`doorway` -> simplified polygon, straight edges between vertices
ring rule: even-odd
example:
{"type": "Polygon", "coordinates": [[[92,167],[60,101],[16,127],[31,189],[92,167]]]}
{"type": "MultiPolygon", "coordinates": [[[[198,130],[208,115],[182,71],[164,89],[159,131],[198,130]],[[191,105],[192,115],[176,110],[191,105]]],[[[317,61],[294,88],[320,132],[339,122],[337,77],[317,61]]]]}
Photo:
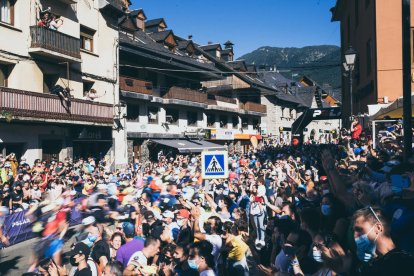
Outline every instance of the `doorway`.
{"type": "Polygon", "coordinates": [[[42,160],[44,160],[48,162],[50,162],[53,160],[59,160],[59,155],[62,148],[62,141],[60,140],[43,140],[42,143],[42,160]]]}

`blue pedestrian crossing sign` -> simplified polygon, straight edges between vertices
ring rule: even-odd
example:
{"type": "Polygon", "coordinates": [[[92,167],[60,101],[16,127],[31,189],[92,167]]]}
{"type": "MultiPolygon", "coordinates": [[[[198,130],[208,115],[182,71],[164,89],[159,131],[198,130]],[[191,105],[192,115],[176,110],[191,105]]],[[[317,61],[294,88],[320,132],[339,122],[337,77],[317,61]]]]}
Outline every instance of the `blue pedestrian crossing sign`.
{"type": "Polygon", "coordinates": [[[202,153],[202,179],[213,179],[228,178],[228,155],[227,151],[206,151],[202,153]]]}

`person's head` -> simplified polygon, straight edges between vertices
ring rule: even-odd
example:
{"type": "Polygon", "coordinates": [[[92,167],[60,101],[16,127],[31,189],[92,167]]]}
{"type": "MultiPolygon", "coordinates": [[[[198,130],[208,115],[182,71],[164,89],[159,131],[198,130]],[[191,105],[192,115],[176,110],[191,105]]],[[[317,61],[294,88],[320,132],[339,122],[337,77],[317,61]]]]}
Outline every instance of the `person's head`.
{"type": "Polygon", "coordinates": [[[118,261],[112,261],[108,263],[106,265],[102,275],[107,276],[122,276],[123,274],[123,268],[122,263],[121,263],[118,261]]]}
{"type": "Polygon", "coordinates": [[[284,247],[284,251],[287,255],[288,249],[287,251],[287,247],[291,247],[295,253],[295,254],[299,260],[307,256],[307,255],[312,244],[312,239],[309,233],[303,230],[294,230],[289,233],[289,234],[286,239],[284,247]]]}
{"type": "Polygon", "coordinates": [[[284,203],[281,210],[281,215],[284,216],[289,216],[294,222],[296,219],[296,215],[294,210],[294,206],[293,205],[289,203],[284,203]]]}
{"type": "Polygon", "coordinates": [[[168,225],[170,225],[173,221],[175,217],[174,213],[172,211],[169,210],[165,211],[162,215],[163,217],[163,221],[168,225]]]}
{"type": "Polygon", "coordinates": [[[184,209],[180,209],[177,214],[177,223],[180,227],[188,225],[189,217],[190,219],[190,214],[188,210],[184,209]]]}
{"type": "Polygon", "coordinates": [[[353,122],[356,123],[354,124],[359,123],[359,118],[358,117],[354,117],[353,120],[353,122]]]}
{"type": "Polygon", "coordinates": [[[89,226],[87,232],[88,230],[88,240],[93,243],[95,243],[101,239],[102,237],[98,227],[94,226],[89,226]]]}
{"type": "Polygon", "coordinates": [[[188,258],[189,253],[189,249],[187,245],[183,244],[177,244],[175,248],[175,250],[173,254],[173,259],[174,257],[175,262],[180,263],[181,263],[187,260],[188,258]]]}
{"type": "Polygon", "coordinates": [[[87,245],[82,242],[77,242],[69,253],[70,258],[70,262],[72,266],[78,266],[81,264],[86,264],[88,257],[90,253],[90,249],[87,245]]]}
{"type": "Polygon", "coordinates": [[[355,212],[353,216],[353,220],[354,236],[357,247],[358,257],[363,261],[365,254],[373,254],[377,243],[382,242],[383,237],[390,238],[390,225],[387,219],[381,210],[377,208],[368,207],[359,210],[355,212]]]}
{"type": "Polygon", "coordinates": [[[144,244],[144,248],[146,253],[146,256],[147,258],[156,256],[159,252],[160,248],[160,240],[152,237],[147,237],[144,244]]]}
{"type": "Polygon", "coordinates": [[[121,230],[124,234],[127,239],[131,239],[134,238],[135,234],[135,228],[133,224],[129,222],[125,222],[120,225],[121,229],[121,230]]]}
{"type": "Polygon", "coordinates": [[[319,212],[314,208],[304,208],[300,213],[301,225],[301,229],[302,229],[311,233],[315,233],[319,230],[320,226],[320,220],[316,218],[320,217],[319,216],[319,212]]]}
{"type": "Polygon", "coordinates": [[[151,224],[155,222],[155,220],[156,220],[153,212],[149,210],[148,210],[143,213],[145,214],[143,214],[145,219],[148,224],[151,224]]]}
{"type": "Polygon", "coordinates": [[[118,250],[124,242],[124,240],[122,234],[118,232],[115,232],[111,237],[110,241],[111,247],[115,249],[116,250],[118,250]]]}
{"type": "Polygon", "coordinates": [[[306,181],[311,180],[312,174],[313,173],[309,170],[306,170],[305,173],[305,179],[306,181]]]}
{"type": "Polygon", "coordinates": [[[219,217],[215,216],[212,216],[205,222],[203,227],[207,234],[211,235],[212,234],[220,234],[220,232],[222,228],[222,223],[219,217]]]}
{"type": "Polygon", "coordinates": [[[190,268],[198,271],[201,272],[210,268],[211,269],[215,267],[214,260],[212,253],[213,246],[207,241],[201,241],[195,243],[191,245],[189,253],[188,263],[190,268]]]}

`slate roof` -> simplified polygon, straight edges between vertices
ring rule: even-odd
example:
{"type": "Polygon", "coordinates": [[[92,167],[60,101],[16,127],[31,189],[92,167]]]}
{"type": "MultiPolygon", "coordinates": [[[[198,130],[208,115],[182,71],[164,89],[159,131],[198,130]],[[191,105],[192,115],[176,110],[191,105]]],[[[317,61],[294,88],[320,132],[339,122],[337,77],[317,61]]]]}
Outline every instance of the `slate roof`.
{"type": "Polygon", "coordinates": [[[221,45],[216,43],[217,44],[212,44],[201,46],[199,46],[202,50],[207,51],[216,50],[214,49],[221,48],[221,45]]]}
{"type": "Polygon", "coordinates": [[[185,50],[192,41],[190,40],[181,40],[177,42],[178,44],[178,46],[177,46],[179,50],[185,50]]]}
{"type": "Polygon", "coordinates": [[[237,60],[235,61],[231,61],[226,63],[235,70],[237,71],[241,71],[241,69],[246,70],[247,70],[247,67],[244,61],[242,60],[237,60]]]}
{"type": "Polygon", "coordinates": [[[159,42],[163,41],[171,34],[173,34],[172,30],[165,30],[165,31],[150,33],[148,34],[151,38],[157,42],[159,42]]]}
{"type": "Polygon", "coordinates": [[[156,42],[151,36],[141,31],[136,31],[133,38],[123,33],[120,33],[120,49],[122,50],[129,51],[135,53],[142,53],[146,55],[150,54],[152,56],[157,57],[157,59],[161,59],[167,62],[175,62],[183,65],[188,67],[189,66],[195,70],[200,70],[211,71],[211,73],[204,73],[202,74],[214,75],[218,78],[215,79],[220,79],[221,72],[215,68],[216,67],[212,64],[198,61],[196,58],[193,58],[178,50],[174,52],[170,51],[161,44],[156,42]]]}
{"type": "Polygon", "coordinates": [[[155,19],[147,20],[145,23],[145,27],[150,27],[158,25],[162,22],[166,25],[167,28],[167,24],[165,22],[164,18],[159,18],[155,19]]]}
{"type": "Polygon", "coordinates": [[[232,49],[224,49],[221,51],[221,55],[229,55],[230,52],[233,52],[232,49]]]}
{"type": "Polygon", "coordinates": [[[143,13],[145,18],[146,18],[146,16],[144,11],[142,8],[140,9],[130,11],[129,15],[132,17],[136,17],[141,11],[143,13]]]}

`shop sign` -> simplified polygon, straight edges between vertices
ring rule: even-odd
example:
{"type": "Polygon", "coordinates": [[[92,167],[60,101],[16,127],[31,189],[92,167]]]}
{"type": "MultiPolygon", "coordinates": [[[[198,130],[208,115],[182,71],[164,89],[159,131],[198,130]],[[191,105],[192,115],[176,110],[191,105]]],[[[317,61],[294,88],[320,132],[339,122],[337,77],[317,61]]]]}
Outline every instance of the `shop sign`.
{"type": "Polygon", "coordinates": [[[211,139],[216,140],[234,140],[234,137],[235,135],[233,130],[217,129],[212,129],[211,132],[211,139]]]}
{"type": "Polygon", "coordinates": [[[112,139],[111,129],[109,128],[89,128],[85,127],[83,128],[74,130],[73,135],[74,139],[83,140],[108,140],[112,139]]]}

